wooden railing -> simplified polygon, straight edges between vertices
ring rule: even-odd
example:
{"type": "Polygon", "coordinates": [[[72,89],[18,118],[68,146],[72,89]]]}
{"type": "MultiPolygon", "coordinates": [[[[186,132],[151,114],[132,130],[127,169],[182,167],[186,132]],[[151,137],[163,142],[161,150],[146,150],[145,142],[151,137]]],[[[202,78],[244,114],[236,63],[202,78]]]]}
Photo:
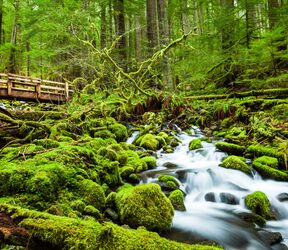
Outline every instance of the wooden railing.
{"type": "Polygon", "coordinates": [[[0,74],[0,98],[10,99],[25,100],[32,100],[43,102],[63,102],[67,101],[72,98],[73,91],[67,82],[65,83],[58,82],[23,76],[12,74],[0,74]]]}

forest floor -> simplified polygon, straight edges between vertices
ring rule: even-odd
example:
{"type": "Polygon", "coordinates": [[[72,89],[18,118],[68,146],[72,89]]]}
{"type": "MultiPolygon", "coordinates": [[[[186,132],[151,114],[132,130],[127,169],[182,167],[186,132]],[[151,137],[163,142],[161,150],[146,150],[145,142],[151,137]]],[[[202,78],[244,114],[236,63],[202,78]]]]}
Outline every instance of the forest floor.
{"type": "Polygon", "coordinates": [[[167,153],[171,152],[182,142],[174,136],[173,129],[175,125],[188,132],[192,125],[197,126],[210,138],[223,138],[224,142],[218,144],[217,148],[231,155],[262,159],[253,162],[253,167],[265,178],[288,181],[287,161],[288,153],[288,111],[287,88],[260,91],[251,91],[232,94],[191,96],[187,94],[172,95],[158,94],[139,100],[135,99],[127,103],[115,93],[108,96],[104,94],[77,94],[70,104],[62,106],[47,104],[33,105],[13,102],[13,109],[8,102],[0,114],[0,183],[0,235],[1,249],[133,249],[136,245],[145,249],[195,249],[218,249],[218,245],[190,245],[167,240],[157,234],[169,230],[175,209],[181,208],[184,197],[175,183],[172,177],[166,176],[159,178],[159,185],[155,184],[137,185],[140,181],[139,173],[157,167],[154,152],[160,149],[167,153]],[[132,144],[126,143],[127,139],[136,129],[140,132],[132,144]],[[171,192],[164,194],[159,186],[172,186],[171,192]]]}

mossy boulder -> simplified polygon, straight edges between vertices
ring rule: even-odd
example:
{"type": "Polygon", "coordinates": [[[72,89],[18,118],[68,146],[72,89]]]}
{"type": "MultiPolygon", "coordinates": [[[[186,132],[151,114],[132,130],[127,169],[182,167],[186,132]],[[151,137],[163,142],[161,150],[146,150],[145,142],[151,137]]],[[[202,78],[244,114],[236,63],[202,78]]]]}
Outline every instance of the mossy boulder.
{"type": "Polygon", "coordinates": [[[157,231],[164,231],[170,228],[172,221],[174,210],[172,205],[168,198],[163,194],[158,184],[153,183],[151,184],[143,184],[135,187],[126,185],[121,188],[117,193],[116,198],[116,204],[120,217],[121,223],[126,224],[133,228],[136,228],[140,226],[145,226],[148,230],[157,231]]]}
{"type": "Polygon", "coordinates": [[[251,169],[243,160],[243,159],[237,156],[228,156],[228,157],[224,159],[224,161],[219,165],[222,167],[232,169],[238,170],[250,175],[251,173],[251,169]]]}
{"type": "Polygon", "coordinates": [[[126,127],[125,126],[121,124],[116,122],[116,123],[113,124],[108,126],[108,129],[115,135],[117,142],[126,141],[128,137],[128,132],[126,127]]]}
{"type": "Polygon", "coordinates": [[[254,160],[255,163],[259,163],[270,167],[276,169],[278,168],[278,159],[274,157],[264,156],[262,156],[254,160]]]}
{"type": "Polygon", "coordinates": [[[100,211],[102,211],[105,206],[105,195],[103,190],[101,186],[98,184],[90,180],[86,179],[80,182],[79,193],[82,199],[85,203],[85,204],[94,206],[96,208],[100,211]]]}
{"type": "Polygon", "coordinates": [[[140,141],[139,146],[144,147],[146,149],[152,150],[155,151],[159,149],[160,149],[160,144],[155,135],[149,134],[144,135],[141,139],[141,143],[140,141]]]}
{"type": "Polygon", "coordinates": [[[170,197],[168,197],[175,210],[184,211],[186,210],[184,202],[184,195],[182,191],[178,189],[173,191],[172,191],[169,196],[170,197]]]}
{"type": "Polygon", "coordinates": [[[266,219],[271,219],[273,218],[273,214],[272,214],[270,202],[265,193],[264,193],[260,191],[257,191],[250,194],[245,197],[245,203],[248,209],[249,209],[256,214],[261,216],[266,219]]]}
{"type": "Polygon", "coordinates": [[[224,152],[226,152],[231,155],[236,155],[241,156],[243,155],[245,151],[245,148],[246,147],[235,144],[226,142],[217,142],[215,146],[216,146],[216,148],[224,152]]]}
{"type": "Polygon", "coordinates": [[[280,166],[284,167],[285,165],[285,161],[287,161],[287,160],[284,153],[280,151],[276,148],[263,146],[259,145],[250,145],[247,149],[247,151],[246,152],[254,156],[258,156],[256,157],[263,156],[268,156],[273,157],[278,159],[279,163],[280,166]]]}
{"type": "Polygon", "coordinates": [[[151,156],[147,156],[145,157],[144,157],[140,159],[141,161],[142,162],[147,165],[148,169],[153,169],[155,168],[157,164],[156,163],[156,158],[151,156]]]}
{"type": "Polygon", "coordinates": [[[272,179],[280,181],[288,181],[288,174],[282,171],[271,167],[263,164],[256,159],[257,160],[254,160],[252,165],[253,167],[263,178],[272,179]]]}
{"type": "Polygon", "coordinates": [[[175,177],[168,175],[159,175],[158,178],[159,183],[160,187],[164,190],[162,191],[171,191],[175,190],[179,188],[179,183],[176,179],[175,177]]]}
{"type": "Polygon", "coordinates": [[[189,150],[191,151],[196,149],[203,148],[202,144],[202,140],[199,138],[195,139],[193,139],[189,144],[189,150]]]}
{"type": "Polygon", "coordinates": [[[234,127],[230,129],[229,129],[225,135],[225,139],[230,142],[235,143],[242,143],[246,141],[248,137],[244,128],[234,127]]]}

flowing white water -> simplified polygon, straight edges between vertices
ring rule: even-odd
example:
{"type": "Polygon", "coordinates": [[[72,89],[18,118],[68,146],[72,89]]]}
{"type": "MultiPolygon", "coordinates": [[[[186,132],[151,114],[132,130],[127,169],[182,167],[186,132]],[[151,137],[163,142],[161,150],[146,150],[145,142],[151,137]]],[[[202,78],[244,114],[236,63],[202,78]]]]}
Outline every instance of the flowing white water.
{"type": "Polygon", "coordinates": [[[288,245],[288,201],[282,202],[278,201],[277,196],[281,193],[288,192],[288,183],[269,180],[263,180],[256,172],[254,176],[249,176],[239,171],[222,168],[219,165],[226,154],[216,150],[214,142],[210,143],[202,142],[204,148],[190,152],[188,148],[190,140],[204,136],[196,127],[192,129],[193,136],[190,136],[183,132],[178,135],[183,142],[175,149],[174,153],[166,154],[161,151],[157,152],[158,156],[157,163],[158,167],[154,170],[148,171],[143,175],[143,182],[155,182],[159,173],[169,174],[177,177],[181,183],[180,187],[186,194],[185,200],[186,212],[176,211],[173,221],[173,230],[183,233],[187,239],[181,239],[188,242],[190,237],[195,236],[205,239],[215,241],[223,246],[227,249],[280,249],[279,246],[271,246],[265,243],[265,235],[263,238],[263,230],[274,232],[281,232],[283,239],[282,243],[288,245]],[[241,220],[239,214],[244,212],[249,213],[244,203],[244,197],[249,194],[258,190],[263,192],[268,196],[274,211],[277,216],[277,220],[267,222],[263,229],[241,220]]]}

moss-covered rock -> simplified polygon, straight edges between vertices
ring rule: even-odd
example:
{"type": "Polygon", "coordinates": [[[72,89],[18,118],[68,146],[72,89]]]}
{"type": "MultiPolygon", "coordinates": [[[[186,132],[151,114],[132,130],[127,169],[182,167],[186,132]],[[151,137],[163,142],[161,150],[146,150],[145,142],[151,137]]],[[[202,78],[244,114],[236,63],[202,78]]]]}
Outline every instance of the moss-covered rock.
{"type": "Polygon", "coordinates": [[[191,151],[196,149],[203,148],[202,144],[202,140],[199,138],[195,139],[193,139],[189,144],[189,150],[191,150],[191,151]]]}
{"type": "Polygon", "coordinates": [[[179,183],[176,179],[175,177],[168,175],[159,175],[158,177],[158,181],[161,182],[168,184],[170,183],[171,188],[172,187],[179,188],[179,183]]]}
{"type": "Polygon", "coordinates": [[[169,229],[171,224],[174,212],[173,207],[170,202],[162,192],[158,184],[144,184],[135,187],[129,186],[124,186],[117,192],[116,199],[116,203],[119,213],[121,222],[130,226],[133,228],[137,228],[139,226],[145,226],[149,230],[163,231],[169,229]]]}
{"type": "Polygon", "coordinates": [[[145,156],[147,157],[144,157],[140,159],[141,161],[142,162],[147,165],[148,169],[153,169],[155,168],[157,164],[156,163],[156,159],[154,157],[150,156],[145,156]]]}
{"type": "Polygon", "coordinates": [[[128,133],[127,128],[123,125],[119,123],[115,122],[115,123],[109,126],[108,127],[111,132],[116,136],[116,140],[119,142],[124,141],[126,141],[128,137],[128,133]]]}
{"type": "Polygon", "coordinates": [[[284,153],[278,150],[277,148],[267,147],[259,145],[250,145],[247,149],[247,151],[246,152],[253,155],[258,157],[261,156],[268,156],[273,157],[278,159],[280,165],[284,167],[285,165],[286,158],[284,153]]]}
{"type": "Polygon", "coordinates": [[[233,127],[227,131],[225,135],[225,139],[230,142],[238,144],[239,143],[243,145],[243,143],[245,143],[248,137],[246,133],[246,130],[243,128],[235,127],[233,127]]]}
{"type": "Polygon", "coordinates": [[[101,219],[102,217],[102,216],[99,210],[93,206],[91,205],[87,205],[89,206],[85,206],[82,212],[84,215],[88,215],[93,217],[97,219],[101,219]]]}
{"type": "Polygon", "coordinates": [[[133,167],[129,166],[125,166],[127,167],[122,167],[120,170],[120,172],[121,178],[125,179],[126,178],[135,171],[133,167]]]}
{"type": "Polygon", "coordinates": [[[184,211],[186,210],[184,203],[184,195],[182,191],[178,189],[173,191],[172,191],[169,196],[170,197],[168,197],[175,210],[184,211]]]}
{"type": "Polygon", "coordinates": [[[260,191],[257,191],[253,193],[246,196],[245,199],[245,203],[248,209],[249,209],[256,214],[261,216],[266,219],[270,219],[274,217],[273,216],[271,210],[271,206],[269,200],[265,194],[266,193],[264,193],[260,191]]]}
{"type": "Polygon", "coordinates": [[[284,172],[274,168],[270,167],[266,165],[262,164],[256,159],[257,160],[254,160],[252,165],[255,170],[264,178],[272,179],[280,181],[288,181],[288,174],[284,172]]]}
{"type": "Polygon", "coordinates": [[[245,148],[246,147],[235,144],[226,142],[217,142],[215,146],[216,146],[216,148],[220,150],[228,153],[228,154],[241,156],[243,155],[245,151],[245,148]]]}
{"type": "Polygon", "coordinates": [[[219,165],[222,167],[232,169],[238,170],[243,172],[247,174],[251,174],[251,169],[240,157],[234,156],[228,156],[228,157],[224,159],[224,161],[219,165]]]}
{"type": "Polygon", "coordinates": [[[139,146],[144,147],[146,149],[152,150],[155,151],[159,149],[160,148],[160,144],[155,135],[149,134],[144,135],[141,139],[141,142],[140,140],[139,146]]]}
{"type": "Polygon", "coordinates": [[[277,169],[278,167],[278,159],[274,157],[264,156],[262,156],[254,160],[254,163],[259,163],[263,165],[264,165],[277,169]]]}

